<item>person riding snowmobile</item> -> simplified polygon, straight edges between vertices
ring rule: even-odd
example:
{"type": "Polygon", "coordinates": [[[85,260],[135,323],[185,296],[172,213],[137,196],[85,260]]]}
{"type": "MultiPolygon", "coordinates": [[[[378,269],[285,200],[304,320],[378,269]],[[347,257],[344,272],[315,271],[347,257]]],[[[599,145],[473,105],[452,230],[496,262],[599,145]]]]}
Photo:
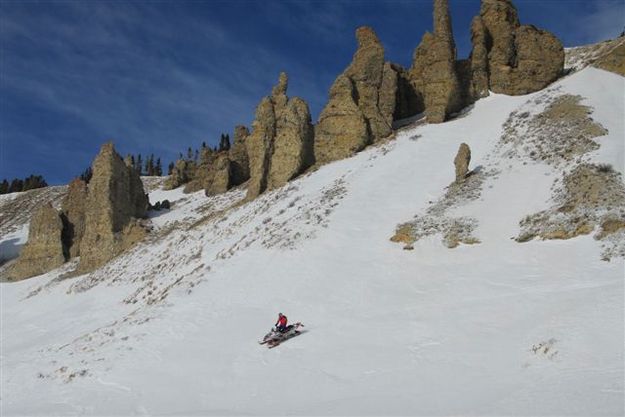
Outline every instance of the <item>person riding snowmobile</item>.
{"type": "Polygon", "coordinates": [[[287,325],[287,317],[281,313],[279,313],[278,319],[275,325],[276,329],[280,332],[282,333],[286,331],[287,325]]]}

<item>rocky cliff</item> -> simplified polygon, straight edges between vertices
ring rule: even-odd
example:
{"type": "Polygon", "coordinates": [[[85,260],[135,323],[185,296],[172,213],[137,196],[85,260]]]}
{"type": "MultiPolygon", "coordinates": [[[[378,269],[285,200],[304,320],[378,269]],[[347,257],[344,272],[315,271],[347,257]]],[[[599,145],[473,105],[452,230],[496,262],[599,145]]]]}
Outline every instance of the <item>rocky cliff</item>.
{"type": "Polygon", "coordinates": [[[29,231],[28,241],[22,250],[18,259],[8,273],[9,280],[18,280],[42,274],[52,269],[59,267],[65,262],[68,255],[65,247],[62,241],[63,223],[59,214],[49,202],[35,212],[31,220],[29,231]]]}
{"type": "Polygon", "coordinates": [[[315,158],[318,163],[324,163],[347,157],[379,139],[386,137],[392,133],[393,116],[395,112],[398,80],[397,72],[390,63],[384,61],[384,49],[374,31],[368,27],[360,27],[356,32],[358,48],[350,65],[335,81],[330,90],[329,99],[320,116],[319,121],[315,128],[315,158]]]}
{"type": "Polygon", "coordinates": [[[288,181],[301,173],[314,163],[313,146],[314,135],[308,106],[302,99],[296,98],[289,99],[286,94],[289,79],[285,73],[281,73],[278,84],[273,88],[271,96],[263,98],[257,108],[252,132],[245,142],[249,163],[250,179],[248,185],[248,199],[254,198],[266,190],[282,186],[288,181]]]}
{"type": "Polygon", "coordinates": [[[142,238],[144,234],[143,229],[137,224],[137,219],[145,217],[148,204],[148,200],[138,173],[124,163],[121,157],[116,152],[112,143],[103,145],[92,166],[93,176],[90,182],[85,211],[85,231],[80,246],[80,262],[79,267],[80,271],[90,270],[105,263],[142,238]]]}

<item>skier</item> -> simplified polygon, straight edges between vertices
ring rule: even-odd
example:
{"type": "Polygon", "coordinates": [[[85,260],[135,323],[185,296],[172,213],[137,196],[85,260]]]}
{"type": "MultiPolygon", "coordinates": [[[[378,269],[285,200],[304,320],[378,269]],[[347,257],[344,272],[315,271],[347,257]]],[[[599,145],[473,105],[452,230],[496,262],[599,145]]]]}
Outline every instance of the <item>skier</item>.
{"type": "Polygon", "coordinates": [[[278,319],[275,325],[277,330],[281,333],[285,333],[287,326],[287,317],[281,313],[279,313],[278,319]]]}

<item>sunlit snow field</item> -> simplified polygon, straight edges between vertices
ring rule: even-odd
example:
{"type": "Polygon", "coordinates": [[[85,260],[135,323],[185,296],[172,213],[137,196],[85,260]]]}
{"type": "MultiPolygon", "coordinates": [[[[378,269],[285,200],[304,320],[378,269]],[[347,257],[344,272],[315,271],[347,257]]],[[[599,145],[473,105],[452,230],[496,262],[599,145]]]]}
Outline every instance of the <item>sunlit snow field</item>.
{"type": "MultiPolygon", "coordinates": [[[[138,246],[99,271],[84,276],[54,281],[61,271],[17,283],[2,284],[1,415],[293,415],[624,415],[624,260],[601,261],[601,246],[590,235],[564,241],[515,242],[521,218],[550,206],[551,186],[560,173],[550,166],[500,158],[495,149],[507,116],[534,96],[509,97],[495,94],[477,102],[467,115],[444,124],[419,126],[399,131],[396,139],[326,166],[252,202],[223,211],[244,197],[242,189],[209,199],[201,192],[185,196],[180,190],[151,192],[151,201],[170,199],[173,209],[153,215],[154,231],[163,235],[138,246]],[[461,141],[471,145],[471,167],[497,168],[501,174],[486,181],[480,198],[454,210],[459,214],[477,218],[480,244],[447,249],[438,235],[416,242],[411,252],[389,241],[397,225],[423,212],[454,179],[453,159],[461,141]],[[279,311],[305,324],[305,333],[271,350],[257,343],[273,324],[279,311]],[[167,294],[162,300],[150,301],[155,294],[167,294]]],[[[549,87],[553,94],[580,94],[594,110],[592,117],[608,129],[609,135],[596,139],[601,146],[591,157],[624,173],[623,77],[590,67],[549,87]]]]}

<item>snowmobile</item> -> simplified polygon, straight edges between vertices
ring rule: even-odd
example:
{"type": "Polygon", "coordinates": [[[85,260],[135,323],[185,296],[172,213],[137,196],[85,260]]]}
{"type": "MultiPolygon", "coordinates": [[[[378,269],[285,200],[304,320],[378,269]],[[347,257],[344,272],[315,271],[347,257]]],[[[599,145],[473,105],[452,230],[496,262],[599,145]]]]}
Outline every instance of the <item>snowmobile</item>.
{"type": "Polygon", "coordinates": [[[283,342],[289,339],[297,336],[303,332],[299,328],[305,326],[300,322],[287,326],[284,331],[280,331],[275,327],[272,328],[269,333],[265,335],[262,341],[259,341],[259,344],[266,344],[269,349],[273,348],[277,346],[283,342]]]}

